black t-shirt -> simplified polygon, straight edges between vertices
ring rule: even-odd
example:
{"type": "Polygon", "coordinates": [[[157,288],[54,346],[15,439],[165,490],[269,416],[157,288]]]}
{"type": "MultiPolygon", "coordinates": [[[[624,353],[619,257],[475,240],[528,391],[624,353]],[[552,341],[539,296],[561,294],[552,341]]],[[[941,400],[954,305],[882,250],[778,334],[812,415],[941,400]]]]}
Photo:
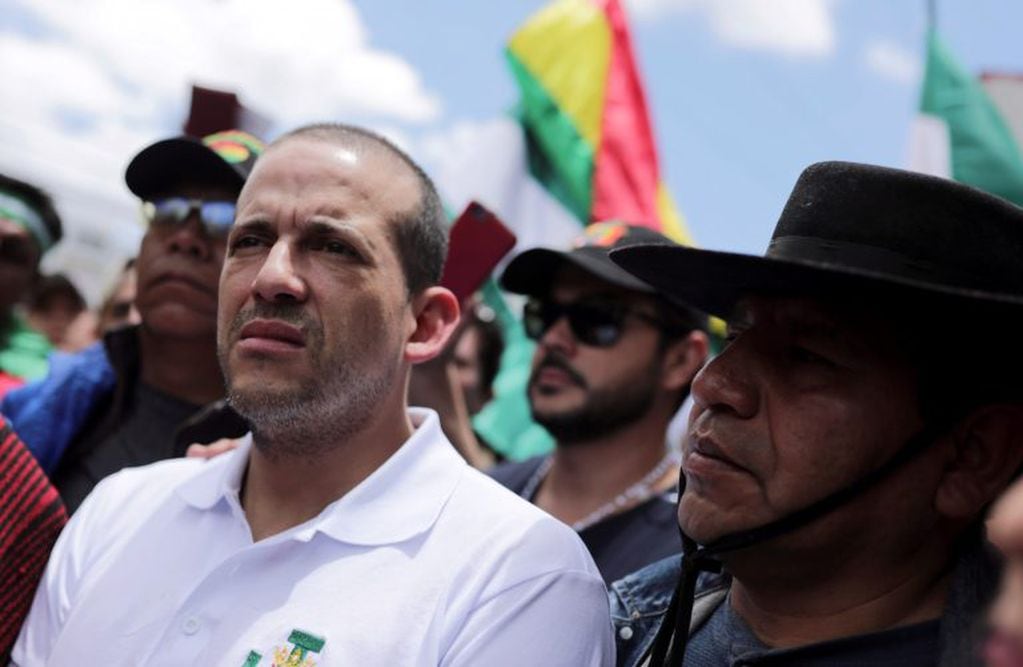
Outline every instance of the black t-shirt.
{"type": "Polygon", "coordinates": [[[870,634],[860,635],[788,649],[773,649],[760,642],[742,619],[733,611],[727,598],[690,638],[684,662],[685,667],[930,667],[938,665],[940,644],[939,621],[934,620],[870,634]]]}
{"type": "MultiPolygon", "coordinates": [[[[143,465],[181,455],[175,445],[175,432],[179,425],[198,410],[199,406],[177,399],[138,382],[134,387],[129,408],[119,426],[82,456],[63,461],[53,477],[53,481],[70,512],[74,512],[96,484],[105,477],[126,467],[143,465]]],[[[77,440],[89,439],[90,434],[87,430],[78,436],[77,440]]],[[[92,424],[102,423],[102,418],[92,424]]]]}
{"type": "MultiPolygon", "coordinates": [[[[677,523],[676,493],[673,491],[658,495],[624,512],[612,515],[580,531],[579,535],[588,549],[607,585],[626,575],[670,555],[680,553],[681,540],[677,523]]],[[[543,463],[545,457],[539,456],[520,462],[499,465],[488,472],[494,479],[516,494],[522,495],[530,479],[543,463]]]]}

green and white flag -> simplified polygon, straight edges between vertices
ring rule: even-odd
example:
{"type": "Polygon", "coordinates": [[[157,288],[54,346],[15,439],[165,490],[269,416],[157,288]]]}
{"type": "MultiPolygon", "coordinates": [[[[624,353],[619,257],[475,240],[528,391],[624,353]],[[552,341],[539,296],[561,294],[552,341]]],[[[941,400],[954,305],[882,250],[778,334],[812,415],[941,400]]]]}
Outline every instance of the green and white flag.
{"type": "Polygon", "coordinates": [[[990,75],[979,78],[964,70],[933,30],[928,34],[926,68],[920,106],[920,114],[912,130],[909,167],[918,171],[954,179],[1005,198],[1023,206],[1023,77],[990,75]]]}

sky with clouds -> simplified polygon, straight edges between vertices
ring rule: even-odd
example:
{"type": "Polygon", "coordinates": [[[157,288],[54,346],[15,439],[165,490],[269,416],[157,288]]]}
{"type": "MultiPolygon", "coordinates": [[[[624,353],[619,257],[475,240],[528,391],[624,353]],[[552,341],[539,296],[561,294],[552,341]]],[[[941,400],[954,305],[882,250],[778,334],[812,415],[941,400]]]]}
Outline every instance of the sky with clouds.
{"type": "MultiPolygon", "coordinates": [[[[185,116],[191,82],[236,90],[246,105],[274,120],[274,133],[313,120],[335,119],[367,124],[393,137],[431,168],[442,168],[445,158],[472,145],[474,137],[515,103],[516,93],[502,58],[503,43],[522,21],[544,4],[538,0],[416,2],[412,0],[296,0],[286,3],[263,0],[0,0],[0,75],[8,88],[0,107],[0,169],[50,188],[79,248],[95,248],[94,268],[102,273],[113,265],[103,253],[129,254],[140,234],[133,202],[122,182],[123,168],[134,152],[154,140],[177,133],[185,116]]],[[[790,187],[803,166],[822,159],[847,159],[899,166],[906,164],[909,125],[917,105],[927,18],[924,0],[625,0],[651,106],[665,177],[698,243],[704,247],[762,253],[790,187]]],[[[1023,51],[1016,47],[1023,6],[1011,0],[938,1],[938,30],[969,70],[1023,73],[1023,51]]]]}

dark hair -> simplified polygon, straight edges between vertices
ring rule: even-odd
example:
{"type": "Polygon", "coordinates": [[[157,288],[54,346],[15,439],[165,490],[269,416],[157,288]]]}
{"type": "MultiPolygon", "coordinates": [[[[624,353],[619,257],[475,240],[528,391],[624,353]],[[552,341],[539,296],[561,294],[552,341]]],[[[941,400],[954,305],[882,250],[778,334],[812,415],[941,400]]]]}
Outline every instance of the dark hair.
{"type": "MultiPolygon", "coordinates": [[[[708,328],[706,315],[689,307],[681,305],[657,295],[652,295],[651,301],[654,306],[658,319],[661,323],[660,328],[661,335],[659,344],[662,352],[670,345],[686,337],[693,331],[697,330],[706,332],[708,328]]],[[[676,409],[680,408],[690,394],[691,381],[681,389],[677,398],[676,409]]]]}
{"type": "Polygon", "coordinates": [[[924,422],[934,429],[950,428],[976,408],[999,403],[1023,403],[1023,346],[1023,320],[1020,316],[1021,307],[981,302],[973,299],[938,294],[892,285],[884,288],[862,287],[856,289],[806,293],[811,298],[851,313],[850,317],[871,319],[890,333],[897,354],[914,374],[918,410],[924,422]]]}
{"type": "Polygon", "coordinates": [[[480,387],[490,391],[499,371],[501,358],[505,347],[504,336],[500,325],[496,317],[482,318],[476,308],[468,312],[466,330],[473,329],[478,333],[478,358],[480,373],[480,387]]]}
{"type": "Polygon", "coordinates": [[[1023,327],[1018,308],[958,305],[952,300],[928,309],[925,304],[930,299],[923,299],[924,303],[905,307],[898,317],[898,342],[917,373],[918,399],[921,415],[927,423],[952,425],[976,408],[999,403],[1023,403],[1023,327]]]}
{"type": "Polygon", "coordinates": [[[63,274],[43,275],[35,285],[29,299],[28,306],[30,311],[46,311],[53,307],[55,303],[61,300],[67,301],[75,312],[80,312],[86,309],[86,303],[78,290],[70,280],[63,274]]]}
{"type": "MultiPolygon", "coordinates": [[[[41,189],[26,182],[5,175],[0,173],[0,189],[10,193],[21,199],[39,214],[52,239],[54,245],[62,238],[62,223],[49,195],[41,189]]],[[[40,248],[40,253],[45,252],[46,248],[40,248]]]]}
{"type": "Polygon", "coordinates": [[[288,132],[272,143],[271,147],[291,139],[302,137],[319,138],[344,144],[359,144],[383,148],[404,163],[417,178],[420,188],[420,199],[412,210],[399,214],[393,221],[395,249],[402,266],[409,295],[420,291],[439,282],[447,253],[447,231],[446,218],[440,198],[431,179],[407,154],[385,138],[371,131],[355,126],[339,123],[317,123],[304,126],[288,132]]]}

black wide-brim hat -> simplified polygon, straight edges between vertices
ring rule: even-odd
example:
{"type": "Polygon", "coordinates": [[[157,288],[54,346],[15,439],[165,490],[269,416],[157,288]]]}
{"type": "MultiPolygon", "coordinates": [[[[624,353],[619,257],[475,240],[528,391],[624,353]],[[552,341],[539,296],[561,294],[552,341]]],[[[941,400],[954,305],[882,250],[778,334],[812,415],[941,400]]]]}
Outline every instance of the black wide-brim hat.
{"type": "Polygon", "coordinates": [[[673,245],[641,245],[611,251],[611,259],[630,273],[675,298],[727,320],[738,300],[750,294],[823,296],[864,292],[887,294],[897,298],[932,297],[979,305],[1023,306],[1023,209],[1002,199],[954,181],[913,172],[863,164],[840,162],[814,163],[801,174],[780,217],[764,257],[703,250],[673,245]]]}
{"type": "Polygon", "coordinates": [[[141,199],[148,199],[186,183],[207,186],[218,186],[239,192],[252,169],[257,157],[265,150],[262,141],[252,135],[239,130],[228,130],[201,138],[182,136],[159,141],[141,150],[130,162],[125,173],[125,181],[129,189],[141,199]]]}

